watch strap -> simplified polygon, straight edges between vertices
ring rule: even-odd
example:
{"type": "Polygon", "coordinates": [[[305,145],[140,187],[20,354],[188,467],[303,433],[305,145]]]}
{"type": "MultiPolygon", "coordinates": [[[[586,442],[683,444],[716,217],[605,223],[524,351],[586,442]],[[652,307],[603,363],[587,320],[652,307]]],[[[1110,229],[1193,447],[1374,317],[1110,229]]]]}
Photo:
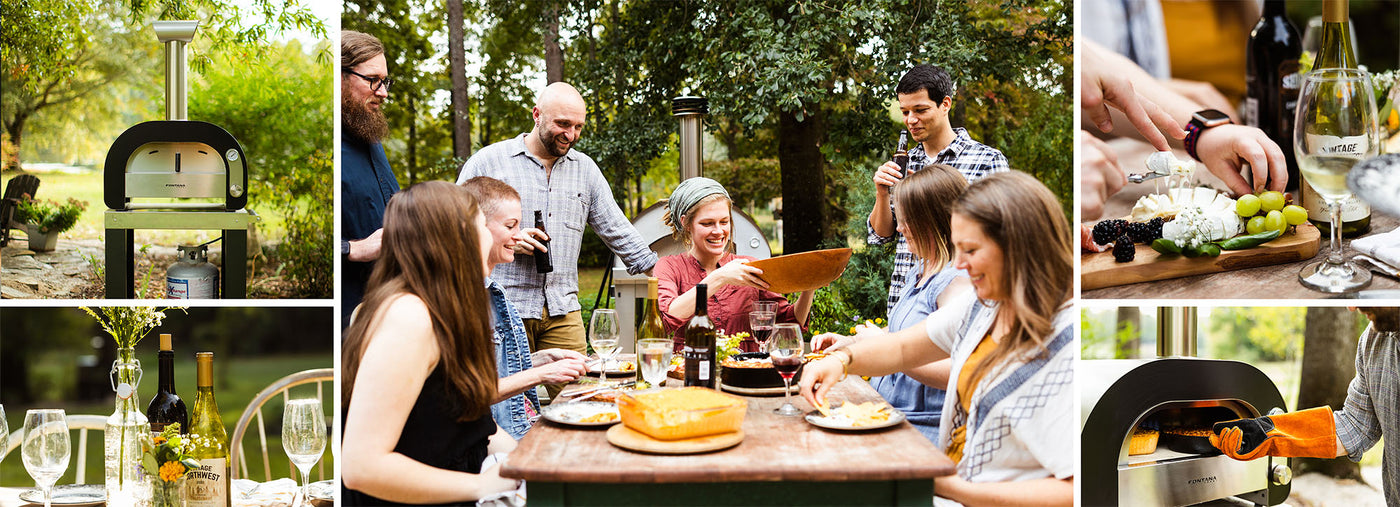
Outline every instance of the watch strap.
{"type": "Polygon", "coordinates": [[[1193,119],[1186,127],[1187,134],[1184,140],[1185,150],[1191,158],[1197,161],[1202,161],[1197,153],[1197,144],[1200,135],[1207,127],[1193,119]]]}

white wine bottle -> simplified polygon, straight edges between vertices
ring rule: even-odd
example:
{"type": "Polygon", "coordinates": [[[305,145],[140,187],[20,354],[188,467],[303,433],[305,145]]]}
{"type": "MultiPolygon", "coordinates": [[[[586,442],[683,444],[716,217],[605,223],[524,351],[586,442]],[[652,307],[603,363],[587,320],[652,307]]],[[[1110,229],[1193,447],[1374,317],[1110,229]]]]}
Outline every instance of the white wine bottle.
{"type": "MultiPolygon", "coordinates": [[[[1332,68],[1358,69],[1351,37],[1348,0],[1323,0],[1323,22],[1319,51],[1312,70],[1332,68]]],[[[1367,203],[1357,198],[1351,198],[1341,205],[1342,237],[1352,238],[1370,232],[1371,210],[1367,203]]],[[[1305,178],[1300,188],[1302,206],[1308,210],[1309,221],[1319,228],[1323,234],[1330,234],[1330,216],[1324,199],[1305,178]]],[[[1325,145],[1354,145],[1358,140],[1336,137],[1318,136],[1309,142],[1325,145]]]]}
{"type": "Polygon", "coordinates": [[[185,499],[189,507],[230,507],[229,446],[227,433],[222,421],[214,395],[212,366],[213,352],[200,352],[196,355],[197,375],[197,391],[190,432],[192,448],[189,454],[199,462],[199,468],[188,473],[185,491],[185,499]]]}
{"type": "MultiPolygon", "coordinates": [[[[648,289],[647,298],[643,300],[635,335],[634,350],[638,355],[638,359],[640,362],[642,349],[639,342],[644,339],[668,339],[672,337],[665,332],[664,323],[659,312],[659,283],[657,277],[649,277],[647,285],[648,289]]],[[[645,382],[642,378],[638,378],[639,382],[645,382]]]]}

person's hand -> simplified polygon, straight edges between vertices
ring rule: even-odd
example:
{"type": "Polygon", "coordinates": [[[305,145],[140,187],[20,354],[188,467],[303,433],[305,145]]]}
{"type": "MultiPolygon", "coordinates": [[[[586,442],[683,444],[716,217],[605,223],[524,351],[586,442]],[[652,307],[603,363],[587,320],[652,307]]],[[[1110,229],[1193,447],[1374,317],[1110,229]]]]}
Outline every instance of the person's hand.
{"type": "Polygon", "coordinates": [[[810,362],[803,366],[803,373],[799,382],[799,394],[815,407],[825,406],[826,395],[830,388],[842,380],[844,369],[840,360],[832,357],[829,357],[810,362]]]}
{"type": "Polygon", "coordinates": [[[1280,147],[1259,129],[1240,125],[1228,124],[1208,129],[1202,132],[1197,142],[1197,154],[1201,162],[1216,176],[1223,180],[1233,193],[1241,195],[1262,189],[1268,181],[1268,190],[1284,191],[1288,180],[1286,160],[1280,147]],[[1246,163],[1250,166],[1253,182],[1252,187],[1239,172],[1246,163]]]}
{"type": "Polygon", "coordinates": [[[1317,407],[1311,409],[1265,417],[1240,419],[1214,423],[1209,440],[1211,445],[1219,449],[1226,455],[1238,460],[1251,460],[1264,456],[1332,458],[1338,456],[1336,428],[1332,412],[1329,407],[1317,407]]]}
{"type": "Polygon", "coordinates": [[[375,231],[369,236],[363,239],[349,241],[350,249],[348,260],[356,262],[367,262],[375,260],[379,257],[381,248],[383,229],[381,228],[375,231]]]}
{"type": "Polygon", "coordinates": [[[858,341],[873,337],[880,336],[886,334],[886,329],[880,327],[876,325],[867,323],[863,323],[854,327],[855,330],[854,341],[858,341]]]}
{"type": "Polygon", "coordinates": [[[1081,213],[1084,220],[1096,220],[1103,215],[1105,204],[1109,197],[1121,190],[1127,184],[1126,175],[1119,165],[1115,152],[1104,142],[1085,131],[1079,130],[1075,138],[1081,154],[1081,213]]]}
{"type": "Polygon", "coordinates": [[[531,368],[529,371],[533,371],[538,377],[540,384],[555,384],[571,382],[581,377],[587,373],[586,359],[570,357],[561,359],[531,368]]]}
{"type": "Polygon", "coordinates": [[[735,285],[753,287],[766,290],[770,285],[761,278],[763,271],[759,268],[749,265],[746,260],[735,259],[712,272],[704,278],[704,282],[708,284],[712,295],[721,287],[725,285],[735,285]]]}
{"type": "Polygon", "coordinates": [[[588,359],[585,355],[573,350],[557,348],[550,348],[537,351],[531,354],[531,361],[534,366],[539,366],[561,360],[566,359],[575,359],[586,362],[588,359]]]}
{"type": "Polygon", "coordinates": [[[500,464],[494,464],[481,470],[480,477],[483,491],[487,491],[491,493],[501,493],[516,490],[519,486],[519,482],[515,479],[504,478],[500,476],[500,464]]]}
{"type": "Polygon", "coordinates": [[[877,195],[883,194],[887,194],[894,184],[902,179],[898,165],[892,161],[888,161],[879,167],[872,178],[873,183],[875,184],[877,195]]]}
{"type": "Polygon", "coordinates": [[[855,338],[841,335],[836,333],[825,333],[811,338],[811,348],[814,352],[818,351],[835,350],[846,347],[855,342],[855,338]]]}
{"type": "Polygon", "coordinates": [[[1170,147],[1163,133],[1182,140],[1186,134],[1181,125],[1158,105],[1144,98],[1135,91],[1132,82],[1108,61],[1103,49],[1093,44],[1085,44],[1080,57],[1081,93],[1081,109],[1100,130],[1106,133],[1113,131],[1112,117],[1107,106],[1111,106],[1123,112],[1134,126],[1157,151],[1169,151],[1170,147]]]}
{"type": "Polygon", "coordinates": [[[547,254],[548,248],[541,242],[550,240],[548,235],[542,230],[532,227],[522,229],[514,235],[516,243],[513,249],[516,254],[533,255],[536,250],[547,254]]]}

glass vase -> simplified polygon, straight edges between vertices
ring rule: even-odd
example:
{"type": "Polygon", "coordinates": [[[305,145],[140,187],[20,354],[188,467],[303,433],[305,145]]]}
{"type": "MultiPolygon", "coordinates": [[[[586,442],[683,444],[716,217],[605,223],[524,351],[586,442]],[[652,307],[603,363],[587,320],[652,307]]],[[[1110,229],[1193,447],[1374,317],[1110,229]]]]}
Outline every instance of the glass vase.
{"type": "Polygon", "coordinates": [[[168,481],[164,480],[160,477],[151,477],[150,482],[151,486],[152,496],[150,505],[153,507],[185,507],[186,503],[184,497],[183,492],[186,480],[186,475],[181,475],[173,481],[168,481]]]}
{"type": "Polygon", "coordinates": [[[113,364],[110,374],[111,384],[116,394],[114,413],[107,419],[104,437],[106,505],[114,507],[151,505],[151,483],[142,465],[143,451],[150,445],[151,439],[148,420],[140,408],[137,392],[142,373],[139,361],[135,359],[134,347],[118,348],[118,358],[113,364]]]}

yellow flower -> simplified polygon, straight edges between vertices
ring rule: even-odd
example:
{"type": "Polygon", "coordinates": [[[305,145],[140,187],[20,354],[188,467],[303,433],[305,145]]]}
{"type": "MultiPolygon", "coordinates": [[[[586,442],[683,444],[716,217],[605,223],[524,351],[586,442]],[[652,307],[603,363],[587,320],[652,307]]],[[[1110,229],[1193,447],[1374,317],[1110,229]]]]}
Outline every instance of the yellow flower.
{"type": "Polygon", "coordinates": [[[156,445],[160,445],[166,442],[166,438],[162,436],[157,436],[153,438],[153,444],[156,445]]]}
{"type": "Polygon", "coordinates": [[[1386,122],[1389,129],[1393,131],[1400,129],[1400,106],[1391,110],[1386,122]]]}
{"type": "Polygon", "coordinates": [[[166,482],[172,482],[178,479],[186,473],[186,467],[178,461],[171,461],[161,465],[159,472],[160,479],[166,482]]]}

